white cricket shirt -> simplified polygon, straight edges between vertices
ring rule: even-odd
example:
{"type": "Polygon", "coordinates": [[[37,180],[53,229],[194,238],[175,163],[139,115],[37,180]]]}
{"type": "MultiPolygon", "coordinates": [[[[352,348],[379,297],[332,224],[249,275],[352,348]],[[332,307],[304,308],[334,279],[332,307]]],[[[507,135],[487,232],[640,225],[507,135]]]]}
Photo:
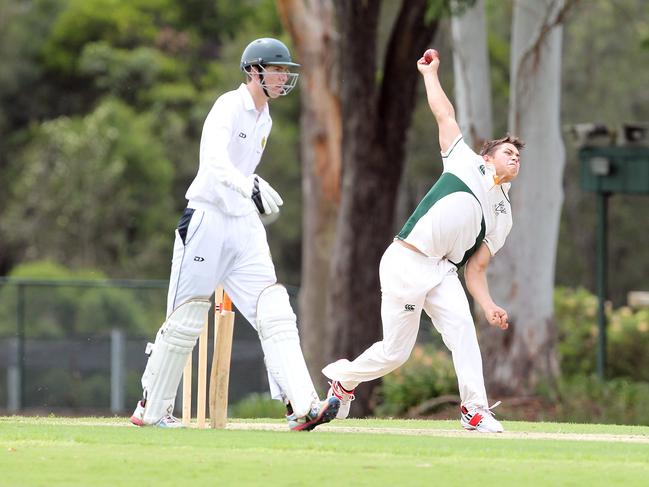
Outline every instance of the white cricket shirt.
{"type": "Polygon", "coordinates": [[[245,179],[254,173],[261,159],[272,125],[267,102],[261,112],[257,111],[252,96],[245,85],[241,84],[238,89],[225,93],[217,99],[204,122],[200,145],[200,159],[198,173],[185,194],[190,208],[209,209],[217,208],[227,214],[235,216],[245,215],[257,211],[250,197],[246,197],[230,187],[234,185],[241,187],[245,179]]]}
{"type": "Polygon", "coordinates": [[[512,218],[511,207],[508,195],[510,184],[495,185],[494,180],[495,170],[485,163],[484,159],[468,147],[460,134],[446,152],[442,153],[444,169],[441,177],[422,200],[397,237],[414,246],[428,256],[447,259],[459,266],[465,263],[483,240],[493,256],[502,247],[512,227],[512,218]]]}

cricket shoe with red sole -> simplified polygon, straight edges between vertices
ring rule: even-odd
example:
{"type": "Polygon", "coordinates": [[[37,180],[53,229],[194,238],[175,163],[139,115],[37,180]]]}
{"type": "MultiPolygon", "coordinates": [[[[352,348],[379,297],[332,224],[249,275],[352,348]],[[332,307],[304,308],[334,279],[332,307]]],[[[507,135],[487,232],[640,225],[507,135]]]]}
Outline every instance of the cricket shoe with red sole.
{"type": "Polygon", "coordinates": [[[311,410],[306,416],[298,418],[294,413],[286,415],[288,423],[290,429],[294,431],[310,431],[319,425],[329,422],[335,418],[340,406],[340,400],[335,397],[330,397],[325,400],[320,402],[315,406],[311,410]]]}
{"type": "Polygon", "coordinates": [[[151,425],[144,423],[144,416],[145,408],[144,401],[140,399],[130,419],[131,423],[139,427],[150,426],[164,428],[183,428],[184,426],[181,421],[170,414],[164,416],[156,423],[151,425]]]}
{"type": "Polygon", "coordinates": [[[333,381],[329,383],[330,387],[328,391],[327,397],[337,397],[340,401],[340,407],[336,416],[336,419],[346,419],[349,415],[351,403],[355,398],[354,393],[354,389],[350,390],[345,389],[338,381],[333,381]]]}
{"type": "Polygon", "coordinates": [[[144,420],[143,419],[145,410],[144,401],[140,400],[137,405],[130,419],[131,423],[135,425],[140,427],[145,426],[144,420]]]}
{"type": "Polygon", "coordinates": [[[468,410],[465,406],[461,406],[461,416],[460,421],[462,426],[467,430],[485,433],[502,433],[504,430],[500,422],[496,420],[491,410],[499,405],[500,400],[490,407],[473,407],[468,410]]]}

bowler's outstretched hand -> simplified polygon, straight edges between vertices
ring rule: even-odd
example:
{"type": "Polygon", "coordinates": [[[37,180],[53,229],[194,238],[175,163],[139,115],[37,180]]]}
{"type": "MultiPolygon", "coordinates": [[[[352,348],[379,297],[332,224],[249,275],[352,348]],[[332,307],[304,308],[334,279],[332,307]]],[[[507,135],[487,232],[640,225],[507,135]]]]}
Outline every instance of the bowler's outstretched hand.
{"type": "Polygon", "coordinates": [[[484,311],[486,318],[490,325],[498,327],[502,329],[502,330],[506,330],[509,326],[508,321],[508,316],[506,311],[498,306],[494,305],[494,306],[484,311]]]}

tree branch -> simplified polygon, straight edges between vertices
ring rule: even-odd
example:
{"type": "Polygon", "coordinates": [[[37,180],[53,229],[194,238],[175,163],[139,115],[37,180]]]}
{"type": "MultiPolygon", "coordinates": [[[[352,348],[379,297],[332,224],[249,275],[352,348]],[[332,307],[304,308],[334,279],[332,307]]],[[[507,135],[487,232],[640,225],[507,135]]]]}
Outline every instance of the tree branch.
{"type": "Polygon", "coordinates": [[[553,0],[547,9],[545,18],[541,24],[537,37],[533,39],[530,45],[522,54],[520,58],[520,62],[517,68],[517,75],[519,80],[526,79],[523,77],[529,74],[524,72],[525,69],[532,71],[538,68],[540,62],[541,52],[541,48],[548,37],[553,30],[564,23],[567,16],[571,9],[577,5],[581,0],[553,0]],[[563,7],[557,8],[558,4],[563,2],[563,7]],[[556,10],[556,15],[552,17],[556,10]]]}
{"type": "MultiPolygon", "coordinates": [[[[429,47],[437,31],[439,24],[437,19],[426,21],[426,15],[429,2],[425,0],[404,0],[392,30],[385,54],[384,70],[377,103],[377,115],[376,119],[378,140],[386,151],[394,154],[393,160],[403,160],[397,155],[403,153],[405,141],[404,129],[408,127],[415,101],[418,74],[416,62],[426,48],[429,47]]],[[[397,164],[394,168],[397,178],[401,171],[402,166],[397,164]]]]}

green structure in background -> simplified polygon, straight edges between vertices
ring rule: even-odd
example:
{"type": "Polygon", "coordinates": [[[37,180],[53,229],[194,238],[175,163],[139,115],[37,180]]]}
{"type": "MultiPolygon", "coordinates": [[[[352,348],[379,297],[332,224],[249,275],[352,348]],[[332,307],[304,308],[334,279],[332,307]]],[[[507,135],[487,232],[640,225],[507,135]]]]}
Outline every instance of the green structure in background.
{"type": "Polygon", "coordinates": [[[626,125],[615,131],[605,126],[589,124],[575,126],[573,130],[580,139],[581,183],[582,189],[596,193],[597,201],[597,275],[598,321],[599,338],[598,343],[597,370],[598,376],[603,379],[606,371],[606,319],[604,305],[607,294],[607,240],[608,230],[607,226],[608,198],[615,193],[640,194],[649,194],[649,125],[626,125]]]}

